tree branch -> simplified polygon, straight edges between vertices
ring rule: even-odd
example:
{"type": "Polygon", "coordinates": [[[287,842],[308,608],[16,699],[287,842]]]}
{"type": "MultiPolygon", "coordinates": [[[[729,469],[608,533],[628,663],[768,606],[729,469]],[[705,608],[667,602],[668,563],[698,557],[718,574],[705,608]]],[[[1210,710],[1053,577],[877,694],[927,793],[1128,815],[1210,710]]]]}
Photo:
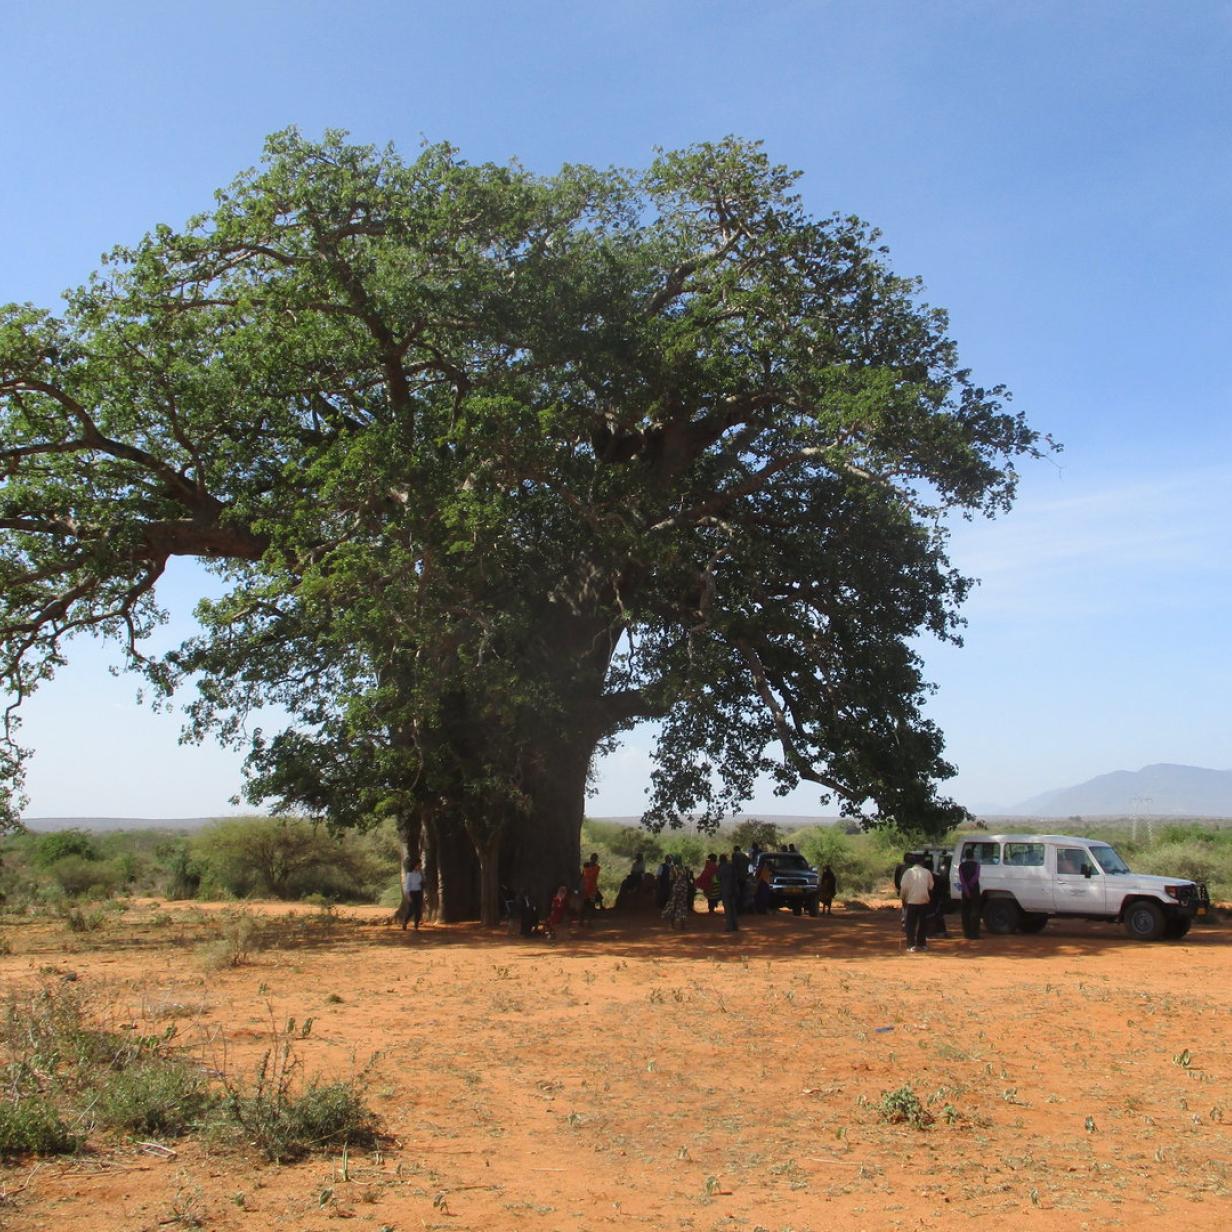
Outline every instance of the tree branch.
{"type": "Polygon", "coordinates": [[[770,713],[786,760],[797,775],[805,780],[814,782],[848,799],[854,798],[842,784],[817,772],[809,761],[797,749],[791,723],[770,686],[761,660],[752,644],[745,639],[738,639],[733,643],[749,668],[758,694],[770,713]]]}

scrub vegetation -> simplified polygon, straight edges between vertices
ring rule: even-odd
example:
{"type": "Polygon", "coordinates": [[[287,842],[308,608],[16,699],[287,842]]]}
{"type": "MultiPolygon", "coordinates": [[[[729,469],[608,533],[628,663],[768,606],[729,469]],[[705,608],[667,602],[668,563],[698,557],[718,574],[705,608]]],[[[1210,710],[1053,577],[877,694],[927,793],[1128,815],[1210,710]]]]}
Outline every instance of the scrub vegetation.
{"type": "Polygon", "coordinates": [[[217,1143],[253,1148],[270,1162],[286,1162],[323,1148],[373,1145],[376,1119],[365,1105],[360,1079],[326,1082],[304,1078],[294,1042],[308,1034],[291,1021],[272,1033],[273,1044],[257,1063],[253,1076],[234,1076],[208,1067],[194,1049],[179,1048],[175,1023],[154,1034],[141,1034],[129,1024],[110,1026],[107,1006],[93,1005],[73,981],[8,994],[0,1021],[0,1053],[6,1098],[0,1103],[0,1157],[81,1153],[89,1141],[124,1135],[165,1140],[198,1133],[217,1143]]]}
{"type": "Polygon", "coordinates": [[[346,903],[398,902],[398,840],[391,822],[366,831],[330,832],[326,827],[296,818],[239,817],[216,820],[194,834],[167,830],[127,830],[99,833],[71,830],[48,833],[27,832],[6,836],[0,844],[0,900],[12,905],[56,905],[104,901],[119,895],[211,901],[253,899],[300,901],[310,899],[346,903]]]}
{"type": "MultiPolygon", "coordinates": [[[[367,831],[334,832],[297,818],[242,817],[219,820],[193,834],[163,830],[128,830],[97,834],[76,830],[8,835],[0,843],[0,904],[11,910],[33,907],[60,913],[70,931],[87,932],[99,928],[119,900],[132,896],[205,901],[269,900],[397,906],[399,849],[395,826],[388,821],[367,831]]],[[[853,822],[786,829],[769,822],[749,820],[711,835],[685,830],[656,833],[610,821],[586,820],[582,834],[583,853],[597,852],[602,867],[601,890],[612,903],[636,852],[642,852],[651,871],[666,854],[675,854],[697,870],[708,852],[759,842],[763,847],[792,843],[816,866],[831,865],[838,880],[840,898],[885,893],[903,851],[921,841],[920,836],[889,829],[853,833],[853,822]]],[[[1132,823],[1089,825],[1074,819],[1032,823],[1036,828],[1085,834],[1112,842],[1135,870],[1204,880],[1214,900],[1232,901],[1232,823],[1181,822],[1143,826],[1135,839],[1132,823]]]]}

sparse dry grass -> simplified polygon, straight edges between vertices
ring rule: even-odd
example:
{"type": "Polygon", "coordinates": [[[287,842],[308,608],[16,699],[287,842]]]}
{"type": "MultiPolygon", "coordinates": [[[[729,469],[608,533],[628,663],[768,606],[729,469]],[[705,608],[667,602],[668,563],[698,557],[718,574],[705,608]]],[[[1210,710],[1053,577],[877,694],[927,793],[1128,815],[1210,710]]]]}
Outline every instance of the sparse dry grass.
{"type": "MultiPolygon", "coordinates": [[[[248,907],[266,942],[242,963],[204,972],[191,955],[226,927],[227,913],[136,907],[107,929],[111,943],[73,955],[82,983],[103,983],[144,1035],[171,1027],[203,1068],[251,1085],[260,1063],[286,1035],[323,1088],[355,1077],[358,1057],[385,1053],[368,1091],[390,1138],[333,1147],[330,1157],[275,1169],[249,1161],[230,1171],[185,1139],[174,1165],[124,1177],[132,1224],[101,1222],[89,1194],[105,1182],[75,1176],[72,1202],[40,1173],[6,1211],[16,1232],[39,1226],[54,1195],[58,1214],[105,1232],[169,1219],[178,1192],[201,1199],[180,1205],[210,1228],[261,1230],[362,1215],[375,1227],[652,1228],[819,1231],[836,1221],[867,1229],[907,1227],[922,1200],[954,1220],[1026,1221],[1045,1232],[1212,1215],[1229,1201],[1226,1081],[1232,1068],[1227,933],[1203,928],[1180,946],[1138,946],[1096,925],[1051,929],[1043,937],[943,943],[927,956],[903,955],[890,912],[876,910],[815,921],[770,916],[730,939],[701,920],[684,936],[603,916],[594,931],[551,947],[462,927],[410,935],[374,924],[377,915],[248,907]]],[[[50,955],[51,920],[22,931],[0,975],[28,972],[50,955]]],[[[12,1191],[24,1173],[0,1177],[12,1191]]]]}

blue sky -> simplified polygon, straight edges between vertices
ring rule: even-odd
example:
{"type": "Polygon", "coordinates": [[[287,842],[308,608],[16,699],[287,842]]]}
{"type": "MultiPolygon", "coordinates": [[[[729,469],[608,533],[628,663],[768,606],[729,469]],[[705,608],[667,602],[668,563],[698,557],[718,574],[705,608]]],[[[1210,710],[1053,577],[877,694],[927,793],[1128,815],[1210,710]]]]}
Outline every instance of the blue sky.
{"type": "MultiPolygon", "coordinates": [[[[212,191],[258,160],[264,135],[293,122],[313,136],[330,126],[411,152],[422,137],[453,141],[471,161],[516,159],[544,173],[567,161],[640,166],[655,148],[734,134],[764,139],[773,158],[798,168],[810,210],[856,212],[882,228],[897,270],[924,276],[929,301],[947,307],[965,361],[983,382],[1009,384],[1017,407],[1066,446],[1059,459],[1026,468],[1019,505],[1007,518],[955,528],[954,563],[979,577],[963,650],[921,644],[963,801],[1009,804],[1042,790],[1161,760],[1230,768],[1228,624],[1232,603],[1229,320],[1232,295],[1232,3],[1188,3],[744,0],[478,3],[67,3],[0,0],[0,298],[54,306],[61,290],[84,280],[106,248],[210,206],[212,191]]],[[[136,706],[134,680],[106,674],[114,655],[87,640],[68,669],[29,706],[24,735],[38,752],[30,774],[31,815],[193,816],[223,812],[239,783],[238,758],[214,749],[177,747],[178,719],[136,706]]],[[[600,768],[596,815],[639,812],[650,740],[638,732],[600,768]]],[[[186,567],[171,576],[166,596],[181,620],[190,608],[197,576],[186,567]]],[[[817,812],[809,792],[781,801],[760,795],[752,807],[775,812],[817,812]]]]}

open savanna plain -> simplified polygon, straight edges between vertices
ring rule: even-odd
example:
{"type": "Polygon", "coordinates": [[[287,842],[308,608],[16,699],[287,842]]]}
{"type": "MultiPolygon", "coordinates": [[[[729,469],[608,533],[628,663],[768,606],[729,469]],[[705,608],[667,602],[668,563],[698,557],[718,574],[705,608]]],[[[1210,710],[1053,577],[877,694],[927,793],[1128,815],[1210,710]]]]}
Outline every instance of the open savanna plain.
{"type": "Polygon", "coordinates": [[[401,932],[381,910],[133,903],[74,922],[16,913],[4,917],[0,976],[10,1005],[68,988],[91,1020],[111,1030],[165,1039],[219,1086],[251,1084],[264,1055],[291,1045],[295,1079],[356,1079],[381,1125],[377,1146],[328,1149],[280,1166],[234,1138],[129,1136],[80,1124],[86,1145],[72,1156],[8,1158],[0,1171],[0,1224],[15,1231],[64,1227],[109,1232],[169,1228],[439,1230],[632,1228],[764,1232],[993,1226],[1047,1230],[1232,1225],[1232,932],[1223,923],[1197,927],[1182,943],[1136,945],[1111,926],[1053,923],[1042,936],[938,940],[927,955],[905,954],[892,906],[838,908],[830,918],[752,917],[739,934],[724,933],[721,916],[695,915],[687,932],[672,934],[657,919],[601,914],[592,928],[552,943],[462,925],[401,932]]]}

